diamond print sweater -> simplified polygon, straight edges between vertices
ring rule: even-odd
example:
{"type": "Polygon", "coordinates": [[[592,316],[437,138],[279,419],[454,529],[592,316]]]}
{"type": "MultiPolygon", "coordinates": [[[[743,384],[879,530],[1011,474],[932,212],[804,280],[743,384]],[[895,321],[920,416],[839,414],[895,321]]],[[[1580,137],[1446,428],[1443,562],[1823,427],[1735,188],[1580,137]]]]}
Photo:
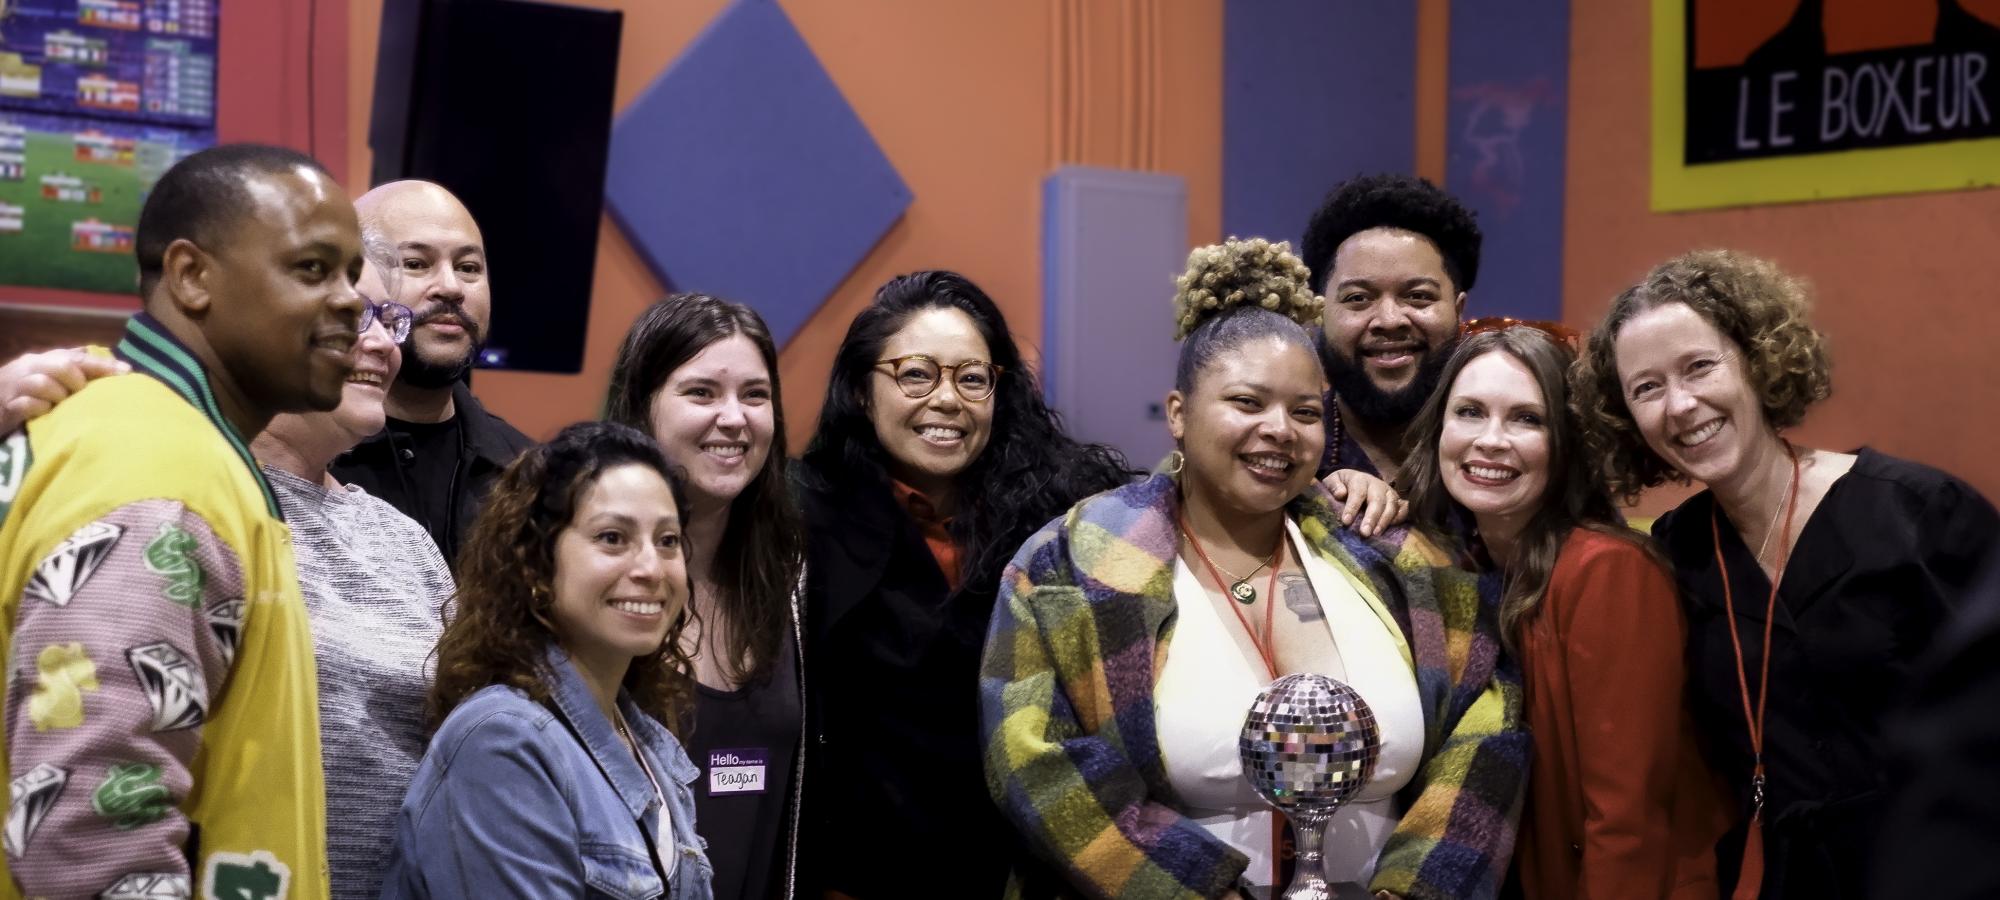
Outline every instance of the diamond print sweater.
{"type": "Polygon", "coordinates": [[[0,898],[200,895],[316,900],[326,897],[323,786],[311,632],[297,586],[289,530],[240,436],[221,415],[200,363],[144,313],[132,317],[118,351],[135,372],[94,381],[61,406],[0,441],[0,657],[7,661],[6,740],[0,775],[8,793],[7,852],[0,874],[0,898]]]}

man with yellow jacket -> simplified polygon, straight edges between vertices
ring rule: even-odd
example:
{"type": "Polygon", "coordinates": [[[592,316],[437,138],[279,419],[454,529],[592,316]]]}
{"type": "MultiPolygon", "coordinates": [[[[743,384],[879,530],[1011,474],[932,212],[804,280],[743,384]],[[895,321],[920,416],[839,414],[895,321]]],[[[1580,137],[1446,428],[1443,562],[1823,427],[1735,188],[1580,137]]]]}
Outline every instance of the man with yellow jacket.
{"type": "Polygon", "coordinates": [[[7,791],[0,897],[211,897],[320,900],[326,896],[323,793],[311,639],[283,516],[246,446],[277,412],[333,409],[350,372],[364,305],[352,287],[361,265],[360,231],[351,201],[321,165],[291,150],[230,144],[191,155],[162,176],[143,207],[135,241],[145,310],[131,319],[115,353],[132,371],[94,381],[54,411],[0,439],[0,658],[7,660],[0,781],[7,791]]]}

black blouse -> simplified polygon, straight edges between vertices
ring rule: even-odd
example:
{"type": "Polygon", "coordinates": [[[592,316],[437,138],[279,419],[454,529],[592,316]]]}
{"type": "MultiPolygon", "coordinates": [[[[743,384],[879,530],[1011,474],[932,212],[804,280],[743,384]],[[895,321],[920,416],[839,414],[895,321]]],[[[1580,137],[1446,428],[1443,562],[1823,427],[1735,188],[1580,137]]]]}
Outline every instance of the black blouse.
{"type": "Polygon", "coordinates": [[[795,786],[794,775],[803,724],[803,702],[796,643],[788,622],[770,676],[728,691],[696,685],[694,728],[684,742],[689,756],[703,774],[694,786],[697,831],[704,840],[714,873],[712,885],[715,900],[760,900],[790,897],[791,827],[795,786]]]}
{"type": "MultiPolygon", "coordinates": [[[[2000,514],[1969,485],[1943,472],[1862,448],[1852,469],[1836,481],[1805,524],[1782,577],[1772,638],[1768,707],[1765,713],[1766,869],[1763,897],[1861,897],[1885,804],[1891,740],[1884,723],[1901,707],[1915,663],[1963,601],[2000,534],[2000,514]]],[[[1714,520],[1727,566],[1751,696],[1756,697],[1770,580],[1706,490],[1659,519],[1652,529],[1675,568],[1688,614],[1689,702],[1714,764],[1747,814],[1753,761],[1716,554],[1714,520]]],[[[1741,825],[1718,846],[1718,870],[1728,895],[1744,843],[1741,825]]]]}
{"type": "Polygon", "coordinates": [[[897,504],[887,481],[820,471],[799,463],[799,496],[807,527],[806,640],[811,659],[807,704],[814,747],[808,755],[800,849],[815,886],[865,900],[948,897],[975,899],[1001,896],[1016,840],[987,793],[978,728],[978,666],[995,591],[952,590],[913,518],[897,504]]]}

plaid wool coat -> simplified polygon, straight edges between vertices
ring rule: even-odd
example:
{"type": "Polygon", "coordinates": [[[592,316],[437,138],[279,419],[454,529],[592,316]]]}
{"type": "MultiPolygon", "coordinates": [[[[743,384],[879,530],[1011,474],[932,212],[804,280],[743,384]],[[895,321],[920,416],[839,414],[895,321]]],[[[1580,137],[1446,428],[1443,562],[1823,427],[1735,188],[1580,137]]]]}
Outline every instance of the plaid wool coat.
{"type": "MultiPolygon", "coordinates": [[[[1172,582],[1179,541],[1175,479],[1158,475],[1085,500],[1027,540],[1003,576],[981,668],[980,709],[989,791],[1040,859],[1017,868],[1010,895],[1136,898],[1218,897],[1237,884],[1247,858],[1184,816],[1167,776],[1154,720],[1153,689],[1177,618],[1172,582]]],[[[1331,498],[1317,484],[1288,507],[1315,553],[1363,578],[1393,613],[1412,651],[1426,727],[1423,764],[1401,797],[1406,811],[1379,858],[1371,888],[1411,898],[1493,898],[1509,863],[1530,760],[1518,672],[1501,655],[1497,632],[1498,582],[1460,569],[1421,536],[1401,529],[1367,540],[1340,526],[1331,498]]]]}

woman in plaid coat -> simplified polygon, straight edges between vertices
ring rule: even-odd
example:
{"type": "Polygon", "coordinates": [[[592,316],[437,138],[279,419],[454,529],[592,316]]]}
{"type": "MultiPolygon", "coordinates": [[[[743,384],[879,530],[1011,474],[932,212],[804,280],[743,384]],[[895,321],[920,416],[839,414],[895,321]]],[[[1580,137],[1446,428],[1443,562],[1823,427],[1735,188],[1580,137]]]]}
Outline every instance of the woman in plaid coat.
{"type": "Polygon", "coordinates": [[[1163,474],[1085,500],[1028,540],[1004,575],[981,670],[981,710],[989,791],[1038,858],[1017,866],[1012,887],[1020,896],[1228,897],[1267,890],[1282,851],[1263,833],[1234,760],[1234,736],[1257,688],[1280,673],[1317,670],[1353,685],[1375,710],[1383,733],[1382,758],[1346,828],[1329,828],[1328,856],[1377,894],[1415,898],[1493,898],[1510,857],[1529,759],[1517,674],[1500,657],[1493,592],[1418,535],[1399,530],[1368,540],[1343,527],[1332,499],[1312,478],[1321,432],[1323,377],[1300,319],[1316,322],[1319,302],[1304,286],[1303,268],[1279,246],[1253,241],[1199,249],[1179,297],[1184,343],[1176,389],[1168,398],[1169,425],[1181,449],[1163,474]]]}

